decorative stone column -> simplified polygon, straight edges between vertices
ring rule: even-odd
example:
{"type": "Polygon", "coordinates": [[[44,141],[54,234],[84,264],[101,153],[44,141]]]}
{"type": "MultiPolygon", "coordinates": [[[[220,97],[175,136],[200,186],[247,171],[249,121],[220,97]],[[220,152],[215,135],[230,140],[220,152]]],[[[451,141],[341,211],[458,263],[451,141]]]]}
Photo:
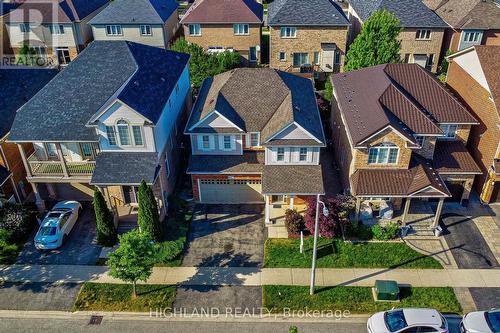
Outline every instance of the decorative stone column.
{"type": "Polygon", "coordinates": [[[405,207],[404,205],[404,210],[402,218],[402,222],[403,226],[406,226],[407,219],[407,215],[409,211],[411,200],[411,198],[406,198],[405,207]]]}
{"type": "Polygon", "coordinates": [[[439,224],[439,222],[442,211],[443,206],[444,202],[444,198],[440,198],[439,202],[438,203],[437,208],[434,219],[433,223],[431,226],[434,230],[439,224]]]}

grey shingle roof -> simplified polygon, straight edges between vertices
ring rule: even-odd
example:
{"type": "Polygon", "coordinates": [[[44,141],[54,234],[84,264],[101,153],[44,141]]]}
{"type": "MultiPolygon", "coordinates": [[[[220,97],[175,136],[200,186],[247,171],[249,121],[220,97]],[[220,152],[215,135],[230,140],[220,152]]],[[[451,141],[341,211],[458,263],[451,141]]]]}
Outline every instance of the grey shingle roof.
{"type": "Polygon", "coordinates": [[[454,28],[459,29],[500,29],[500,7],[492,0],[450,0],[430,1],[428,0],[423,2],[432,9],[445,21],[454,28]]]}
{"type": "Polygon", "coordinates": [[[263,152],[246,152],[242,155],[191,155],[189,161],[189,165],[187,173],[262,173],[263,170],[265,157],[263,152]]]}
{"type": "Polygon", "coordinates": [[[381,10],[385,9],[391,12],[399,19],[402,26],[405,27],[417,27],[440,28],[445,28],[449,26],[435,13],[423,4],[422,0],[349,0],[349,3],[360,17],[362,21],[366,21],[376,10],[381,10]]]}
{"type": "Polygon", "coordinates": [[[327,26],[345,26],[349,25],[349,22],[339,5],[330,0],[276,0],[269,4],[268,11],[268,25],[272,26],[275,25],[304,25],[327,26]]]}
{"type": "Polygon", "coordinates": [[[317,106],[314,90],[310,80],[296,76],[292,74],[265,68],[257,69],[239,68],[208,79],[204,82],[186,128],[188,133],[191,127],[211,113],[214,109],[230,120],[237,126],[247,132],[262,132],[261,141],[263,142],[272,135],[295,121],[323,143],[325,142],[322,125],[317,106]]]}
{"type": "Polygon", "coordinates": [[[174,11],[176,11],[178,7],[178,3],[174,0],[115,0],[106,8],[89,21],[91,25],[102,24],[138,24],[142,23],[149,24],[162,24],[167,21],[174,11]]]}
{"type": "Polygon", "coordinates": [[[10,139],[14,141],[97,141],[97,135],[94,128],[90,128],[85,125],[104,104],[120,89],[124,87],[118,98],[154,123],[158,120],[168,99],[189,59],[188,55],[135,43],[122,41],[95,41],[90,45],[32,99],[19,109],[12,127],[10,139]],[[39,117],[42,112],[45,117],[39,117]]]}
{"type": "Polygon", "coordinates": [[[262,194],[324,194],[324,186],[321,165],[265,165],[262,178],[262,194]]]}
{"type": "Polygon", "coordinates": [[[17,110],[30,99],[57,74],[57,70],[53,69],[8,67],[0,68],[0,138],[6,135],[10,130],[16,114],[17,110]]]}
{"type": "Polygon", "coordinates": [[[156,177],[158,170],[157,153],[153,152],[100,152],[96,159],[96,166],[90,184],[97,185],[105,185],[118,184],[123,185],[127,184],[132,185],[140,184],[143,179],[149,184],[153,183],[156,177]]]}

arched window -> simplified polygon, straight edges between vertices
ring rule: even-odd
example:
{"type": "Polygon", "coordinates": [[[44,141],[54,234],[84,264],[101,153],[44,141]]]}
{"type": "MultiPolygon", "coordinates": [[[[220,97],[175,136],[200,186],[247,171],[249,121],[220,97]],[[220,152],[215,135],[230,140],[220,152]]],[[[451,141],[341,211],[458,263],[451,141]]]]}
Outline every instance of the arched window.
{"type": "Polygon", "coordinates": [[[117,123],[117,130],[121,145],[126,146],[131,144],[130,139],[129,124],[124,120],[119,120],[117,123]]]}
{"type": "Polygon", "coordinates": [[[389,143],[384,143],[374,147],[369,148],[368,164],[396,164],[398,160],[399,148],[395,144],[389,143]]]}

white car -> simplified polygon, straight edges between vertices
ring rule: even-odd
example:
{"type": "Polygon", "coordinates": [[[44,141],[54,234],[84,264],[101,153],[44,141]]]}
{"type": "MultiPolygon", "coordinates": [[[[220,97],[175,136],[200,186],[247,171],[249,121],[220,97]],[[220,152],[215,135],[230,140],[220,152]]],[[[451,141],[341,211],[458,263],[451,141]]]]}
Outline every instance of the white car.
{"type": "Polygon", "coordinates": [[[500,309],[493,309],[489,311],[483,311],[471,312],[465,315],[460,325],[460,329],[462,333],[500,333],[500,309]]]}
{"type": "Polygon", "coordinates": [[[79,213],[82,207],[80,203],[76,201],[61,201],[54,206],[51,211],[49,211],[41,223],[38,231],[34,239],[35,247],[40,250],[46,250],[55,249],[61,246],[69,233],[70,233],[78,218],[79,213]]]}
{"type": "Polygon", "coordinates": [[[369,333],[425,333],[429,332],[442,333],[448,333],[448,324],[446,320],[437,310],[420,308],[409,308],[405,309],[395,309],[388,311],[376,313],[369,318],[367,324],[367,329],[369,333]]]}

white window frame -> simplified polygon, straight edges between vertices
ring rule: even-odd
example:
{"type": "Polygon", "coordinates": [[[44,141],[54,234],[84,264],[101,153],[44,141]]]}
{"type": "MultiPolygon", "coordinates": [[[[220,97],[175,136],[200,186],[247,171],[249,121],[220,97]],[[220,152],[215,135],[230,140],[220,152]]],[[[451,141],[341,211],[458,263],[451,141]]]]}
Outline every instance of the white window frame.
{"type": "Polygon", "coordinates": [[[223,151],[234,151],[236,146],[235,144],[236,138],[234,135],[219,135],[219,149],[223,151]],[[226,143],[229,143],[229,147],[226,147],[226,143]],[[229,142],[226,142],[227,137],[229,140],[229,142]]]}
{"type": "Polygon", "coordinates": [[[123,36],[123,32],[122,27],[121,25],[116,25],[106,25],[105,28],[107,37],[108,36],[123,36]]]}
{"type": "Polygon", "coordinates": [[[55,54],[59,63],[59,65],[67,65],[71,62],[71,58],[69,50],[70,49],[66,47],[62,47],[60,48],[55,48],[55,54]],[[63,52],[63,56],[64,62],[59,62],[59,52],[63,52]],[[65,52],[67,52],[67,58],[66,56],[65,52]]]}
{"type": "Polygon", "coordinates": [[[481,41],[480,38],[482,36],[481,32],[477,31],[463,31],[464,35],[462,39],[462,41],[469,43],[475,42],[479,42],[481,41]]]}
{"type": "Polygon", "coordinates": [[[394,145],[395,144],[385,143],[387,144],[383,144],[369,148],[368,152],[368,156],[367,163],[370,165],[394,165],[398,164],[400,150],[398,146],[394,145]],[[394,150],[395,149],[397,151],[396,158],[395,162],[389,162],[390,155],[392,150],[394,150]],[[375,161],[374,162],[370,162],[370,156],[372,151],[376,151],[375,157],[375,161]],[[384,159],[381,159],[382,155],[380,153],[381,150],[387,150],[387,154],[386,154],[384,159]]]}
{"type": "Polygon", "coordinates": [[[49,25],[49,30],[52,35],[61,35],[65,34],[64,26],[61,24],[53,24],[49,25]]]}
{"type": "Polygon", "coordinates": [[[305,147],[299,147],[298,152],[298,161],[301,162],[309,162],[309,148],[305,147]],[[305,150],[305,154],[302,153],[302,150],[305,150]],[[304,159],[300,159],[303,157],[304,155],[304,159]]]}
{"type": "Polygon", "coordinates": [[[115,147],[113,146],[118,146],[118,144],[115,127],[113,126],[111,126],[105,125],[106,134],[108,142],[109,145],[115,147]],[[113,144],[111,141],[111,137],[114,142],[113,144]],[[113,135],[110,135],[111,134],[113,135]]]}
{"type": "Polygon", "coordinates": [[[200,36],[202,35],[201,26],[200,24],[189,24],[188,26],[188,30],[189,36],[200,36]]]}
{"type": "Polygon", "coordinates": [[[210,151],[215,149],[214,135],[206,134],[202,134],[198,136],[198,149],[201,151],[210,151]],[[208,147],[206,147],[204,146],[205,142],[204,139],[207,138],[208,138],[208,147]]]}
{"type": "Polygon", "coordinates": [[[249,35],[249,24],[241,23],[235,23],[237,24],[233,24],[233,31],[234,35],[239,36],[245,35],[249,35]]]}
{"type": "Polygon", "coordinates": [[[276,150],[275,158],[275,162],[283,162],[284,164],[286,157],[286,148],[282,147],[277,147],[276,150]],[[283,156],[282,160],[280,160],[280,156],[282,155],[283,156]],[[280,153],[280,150],[283,150],[283,153],[280,153]]]}
{"type": "Polygon", "coordinates": [[[260,133],[258,132],[249,132],[246,136],[246,146],[252,148],[254,148],[261,147],[260,142],[260,133]],[[253,145],[252,142],[252,135],[257,135],[257,145],[253,145]]]}
{"type": "Polygon", "coordinates": [[[145,24],[141,24],[139,28],[141,37],[142,36],[152,36],[153,34],[151,25],[145,24]]]}
{"type": "Polygon", "coordinates": [[[145,145],[144,135],[143,126],[135,124],[136,125],[132,124],[131,127],[132,137],[134,146],[139,147],[144,147],[145,145]],[[136,133],[134,130],[134,128],[139,128],[139,132],[142,143],[143,144],[137,144],[136,139],[136,133]]]}
{"type": "Polygon", "coordinates": [[[459,129],[457,124],[446,124],[444,125],[440,125],[440,127],[444,134],[444,137],[441,138],[448,139],[455,139],[457,134],[458,129],[459,129]],[[453,135],[450,135],[450,129],[451,129],[454,128],[453,135]]]}
{"type": "Polygon", "coordinates": [[[416,32],[416,40],[430,40],[432,35],[431,29],[417,29],[416,32]]]}
{"type": "Polygon", "coordinates": [[[289,26],[285,27],[281,27],[280,30],[280,37],[283,38],[296,38],[297,36],[297,29],[296,27],[292,27],[289,26]]]}
{"type": "Polygon", "coordinates": [[[116,123],[116,131],[118,135],[119,143],[120,146],[128,147],[129,146],[133,146],[132,139],[133,141],[133,138],[130,132],[131,128],[131,126],[129,122],[123,119],[119,119],[116,123]],[[129,143],[128,144],[124,144],[122,141],[122,137],[120,134],[120,127],[126,127],[127,130],[126,133],[127,134],[129,143]]]}

